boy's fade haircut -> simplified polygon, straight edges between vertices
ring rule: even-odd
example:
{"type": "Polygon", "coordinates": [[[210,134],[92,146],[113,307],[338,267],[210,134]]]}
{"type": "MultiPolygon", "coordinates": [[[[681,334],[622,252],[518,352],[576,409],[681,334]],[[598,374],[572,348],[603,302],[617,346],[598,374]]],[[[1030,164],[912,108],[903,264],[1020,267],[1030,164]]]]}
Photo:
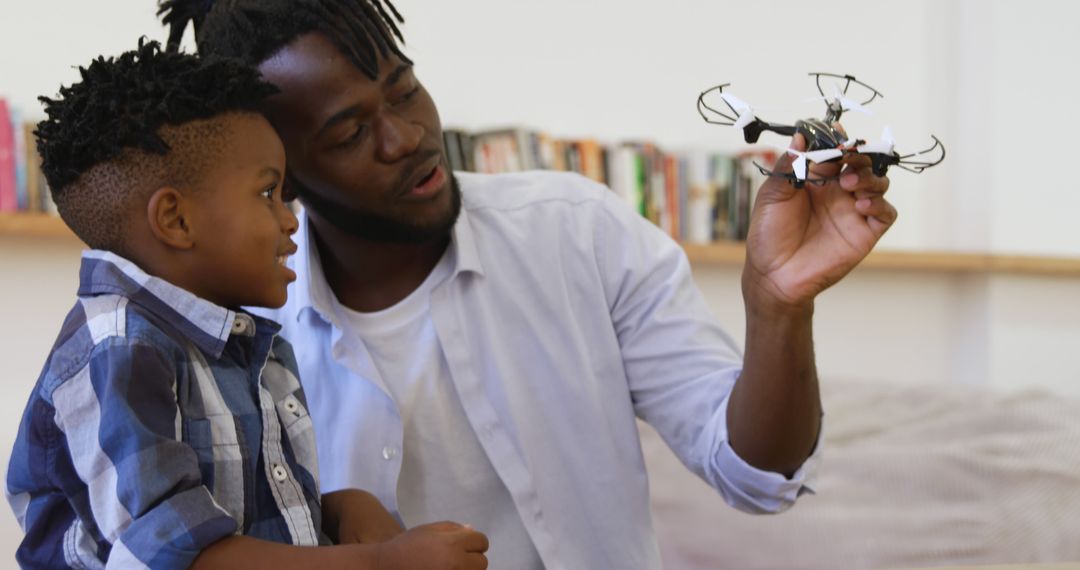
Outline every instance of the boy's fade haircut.
{"type": "Polygon", "coordinates": [[[257,70],[237,60],[218,57],[203,57],[162,49],[159,43],[140,38],[138,48],[114,58],[97,57],[88,67],[80,67],[81,81],[60,89],[57,99],[41,97],[47,118],[38,124],[35,133],[43,171],[62,219],[88,246],[128,256],[125,238],[131,217],[154,190],[165,186],[192,187],[213,163],[226,134],[224,122],[212,120],[229,113],[258,113],[260,103],[278,90],[263,80],[257,70]]]}
{"type": "Polygon", "coordinates": [[[389,0],[160,0],[158,14],[170,30],[168,45],[171,50],[178,49],[184,33],[190,23],[194,28],[198,52],[238,58],[251,65],[259,65],[297,38],[310,32],[318,32],[327,37],[361,72],[373,81],[378,77],[379,61],[393,54],[407,64],[413,63],[400,50],[397,42],[405,43],[397,24],[405,21],[389,0]]]}

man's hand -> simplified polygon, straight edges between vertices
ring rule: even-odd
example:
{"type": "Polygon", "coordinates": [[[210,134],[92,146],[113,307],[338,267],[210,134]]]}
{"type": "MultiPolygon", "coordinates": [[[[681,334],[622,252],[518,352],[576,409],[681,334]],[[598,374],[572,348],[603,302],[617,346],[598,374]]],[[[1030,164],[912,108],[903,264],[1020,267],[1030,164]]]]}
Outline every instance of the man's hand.
{"type": "Polygon", "coordinates": [[[378,562],[377,567],[381,570],[486,570],[488,563],[485,553],[489,545],[487,537],[467,526],[451,522],[440,522],[416,527],[385,543],[378,545],[378,562]]]}
{"type": "MultiPolygon", "coordinates": [[[[897,217],[896,209],[883,197],[889,186],[889,179],[873,176],[869,157],[848,154],[840,163],[812,164],[807,178],[824,178],[836,176],[844,163],[848,166],[839,179],[820,186],[809,183],[797,190],[787,179],[772,176],[759,190],[752,216],[747,241],[747,258],[743,276],[743,289],[748,303],[774,303],[779,307],[800,309],[810,306],[817,295],[842,278],[866,256],[897,217]]],[[[792,154],[784,152],[773,169],[778,172],[791,172],[792,154]]],[[[795,135],[791,147],[802,152],[807,144],[802,135],[795,135]]]]}
{"type": "Polygon", "coordinates": [[[324,521],[324,531],[336,544],[372,544],[387,541],[403,533],[404,529],[399,523],[372,494],[358,489],[346,489],[326,494],[322,498],[324,521]]]}

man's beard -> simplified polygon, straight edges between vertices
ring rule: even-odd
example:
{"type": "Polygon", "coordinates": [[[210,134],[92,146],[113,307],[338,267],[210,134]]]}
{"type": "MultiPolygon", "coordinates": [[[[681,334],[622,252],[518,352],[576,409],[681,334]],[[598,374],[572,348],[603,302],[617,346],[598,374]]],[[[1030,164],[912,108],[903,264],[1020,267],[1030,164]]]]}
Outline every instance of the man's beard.
{"type": "Polygon", "coordinates": [[[300,199],[305,208],[309,209],[341,231],[355,237],[376,243],[415,244],[429,243],[448,236],[460,214],[462,200],[459,185],[452,172],[448,172],[449,176],[450,206],[445,217],[425,226],[388,218],[372,212],[350,208],[327,199],[312,192],[301,192],[300,199]]]}

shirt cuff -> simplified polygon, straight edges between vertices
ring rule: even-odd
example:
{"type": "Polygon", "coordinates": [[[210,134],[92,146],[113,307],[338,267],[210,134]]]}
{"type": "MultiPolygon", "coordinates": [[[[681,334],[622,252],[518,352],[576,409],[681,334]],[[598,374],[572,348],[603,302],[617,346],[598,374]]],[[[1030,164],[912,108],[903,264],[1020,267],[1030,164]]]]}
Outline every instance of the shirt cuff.
{"type": "MultiPolygon", "coordinates": [[[[726,436],[716,457],[718,471],[725,482],[725,487],[730,491],[729,502],[736,508],[745,512],[766,514],[783,512],[793,506],[797,498],[805,493],[815,494],[814,486],[822,453],[824,417],[813,452],[790,478],[776,472],[761,470],[750,465],[735,452],[726,436]]],[[[726,398],[722,406],[723,410],[720,416],[726,427],[728,403],[731,398],[726,398]]]]}

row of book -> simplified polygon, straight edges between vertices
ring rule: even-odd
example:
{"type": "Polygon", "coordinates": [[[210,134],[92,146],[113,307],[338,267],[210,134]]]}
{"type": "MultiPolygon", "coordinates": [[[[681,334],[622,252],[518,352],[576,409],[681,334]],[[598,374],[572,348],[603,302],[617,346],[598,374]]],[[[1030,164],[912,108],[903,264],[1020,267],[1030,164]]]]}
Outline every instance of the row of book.
{"type": "MultiPolygon", "coordinates": [[[[770,164],[776,159],[774,151],[751,151],[735,155],[705,151],[668,152],[649,142],[630,142],[603,144],[595,140],[558,139],[541,132],[520,128],[473,132],[457,129],[445,129],[444,139],[451,168],[460,171],[499,173],[542,169],[576,172],[606,185],[636,211],[656,224],[675,239],[690,243],[710,243],[718,240],[745,240],[755,191],[764,179],[753,163],[770,164]]],[[[24,122],[0,97],[0,213],[25,212],[57,213],[41,169],[33,137],[34,122],[24,122]]]]}
{"type": "Polygon", "coordinates": [[[754,164],[771,165],[777,156],[773,150],[754,150],[735,155],[705,151],[668,152],[649,142],[630,142],[603,144],[595,140],[570,140],[554,138],[544,133],[520,128],[476,132],[454,129],[444,129],[444,139],[451,168],[455,170],[488,173],[500,173],[541,169],[576,172],[606,185],[628,203],[630,207],[656,224],[675,239],[689,243],[708,243],[724,240],[744,240],[748,229],[750,212],[756,192],[765,178],[754,164]]]}
{"type": "Polygon", "coordinates": [[[20,114],[11,108],[4,98],[0,98],[0,213],[28,212],[33,213],[56,213],[56,208],[42,172],[33,134],[36,123],[23,121],[20,114]]]}

